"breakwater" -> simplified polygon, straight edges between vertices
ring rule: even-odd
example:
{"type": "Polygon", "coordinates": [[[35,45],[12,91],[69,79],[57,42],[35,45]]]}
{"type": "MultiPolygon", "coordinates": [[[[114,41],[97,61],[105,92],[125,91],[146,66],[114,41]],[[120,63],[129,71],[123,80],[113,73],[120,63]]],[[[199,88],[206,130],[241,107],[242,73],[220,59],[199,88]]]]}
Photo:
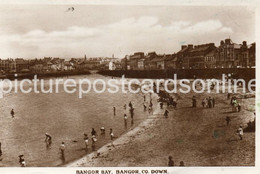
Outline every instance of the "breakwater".
{"type": "Polygon", "coordinates": [[[5,75],[1,76],[0,80],[1,79],[7,79],[11,80],[18,79],[33,79],[36,74],[39,79],[43,78],[58,77],[70,76],[79,75],[88,75],[92,73],[89,71],[66,71],[64,72],[57,72],[43,73],[12,73],[5,75]],[[14,75],[16,74],[16,76],[14,75]]]}
{"type": "Polygon", "coordinates": [[[177,78],[180,79],[191,79],[195,77],[204,79],[211,78],[221,79],[223,74],[232,74],[232,77],[235,78],[247,79],[247,80],[256,78],[255,77],[255,68],[216,68],[214,69],[185,69],[163,70],[115,70],[111,71],[107,70],[103,70],[98,72],[99,74],[107,76],[120,77],[124,76],[123,75],[127,78],[149,78],[153,79],[164,78],[174,78],[174,74],[177,74],[177,78]]]}

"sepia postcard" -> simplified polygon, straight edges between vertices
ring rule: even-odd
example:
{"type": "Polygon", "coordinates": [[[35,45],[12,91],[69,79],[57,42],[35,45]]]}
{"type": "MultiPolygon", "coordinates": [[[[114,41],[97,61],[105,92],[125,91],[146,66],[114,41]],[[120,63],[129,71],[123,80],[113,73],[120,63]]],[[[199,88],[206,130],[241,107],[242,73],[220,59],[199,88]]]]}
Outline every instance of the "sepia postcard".
{"type": "Polygon", "coordinates": [[[1,0],[0,5],[0,163],[0,173],[26,173],[103,174],[140,174],[205,173],[257,173],[259,162],[257,130],[257,117],[260,107],[257,66],[259,62],[257,48],[260,9],[258,1],[203,1],[159,1],[155,0],[125,1],[114,0],[102,1],[95,0],[89,1],[73,0],[63,1],[1,0]]]}

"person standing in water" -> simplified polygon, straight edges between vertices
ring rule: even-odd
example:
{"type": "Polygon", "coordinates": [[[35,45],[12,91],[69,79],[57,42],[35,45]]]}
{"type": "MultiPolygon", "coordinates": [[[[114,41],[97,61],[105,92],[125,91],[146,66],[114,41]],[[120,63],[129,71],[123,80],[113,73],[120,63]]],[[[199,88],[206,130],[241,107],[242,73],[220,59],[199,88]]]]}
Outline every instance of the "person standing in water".
{"type": "Polygon", "coordinates": [[[66,143],[62,142],[59,149],[61,154],[62,158],[64,158],[65,144],[66,143]]]}
{"type": "Polygon", "coordinates": [[[92,128],[91,135],[94,136],[92,135],[96,136],[96,130],[95,132],[94,128],[92,128]]]}
{"type": "Polygon", "coordinates": [[[10,113],[12,117],[13,119],[14,117],[14,113],[15,115],[13,108],[10,113]]]}
{"type": "Polygon", "coordinates": [[[45,141],[47,149],[49,148],[52,143],[52,137],[47,133],[45,133],[45,137],[46,135],[45,140],[45,141]]]}
{"type": "Polygon", "coordinates": [[[131,102],[130,100],[129,107],[131,110],[133,107],[132,103],[131,102]]]}
{"type": "Polygon", "coordinates": [[[88,142],[89,140],[88,139],[88,135],[84,133],[84,140],[86,148],[87,150],[88,146],[88,142]]]}
{"type": "Polygon", "coordinates": [[[106,134],[105,133],[105,129],[106,128],[102,127],[100,129],[102,135],[106,134]]]}
{"type": "Polygon", "coordinates": [[[134,115],[134,108],[131,108],[130,111],[130,115],[132,119],[134,115]]]}
{"type": "Polygon", "coordinates": [[[110,137],[112,141],[114,137],[114,134],[112,128],[110,128],[110,137]]]}
{"type": "Polygon", "coordinates": [[[128,115],[124,114],[124,118],[125,126],[127,123],[127,116],[128,115]]]}
{"type": "Polygon", "coordinates": [[[144,104],[143,103],[144,111],[148,110],[147,109],[147,106],[144,104]]]}
{"type": "Polygon", "coordinates": [[[116,108],[114,106],[113,109],[114,117],[116,114],[116,108]]]}

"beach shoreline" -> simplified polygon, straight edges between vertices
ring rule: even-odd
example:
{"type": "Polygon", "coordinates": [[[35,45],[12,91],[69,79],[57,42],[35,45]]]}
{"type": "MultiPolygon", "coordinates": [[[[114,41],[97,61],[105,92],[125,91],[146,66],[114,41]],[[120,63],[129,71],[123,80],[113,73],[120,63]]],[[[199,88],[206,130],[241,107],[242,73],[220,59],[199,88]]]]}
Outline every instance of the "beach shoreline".
{"type": "Polygon", "coordinates": [[[200,101],[205,97],[214,96],[216,100],[216,106],[213,108],[203,108],[199,102],[197,108],[191,108],[191,100],[192,96],[197,94],[189,93],[191,94],[183,94],[179,99],[177,109],[169,108],[170,112],[169,117],[165,118],[162,113],[165,109],[160,109],[157,104],[157,113],[149,117],[135,128],[120,137],[113,142],[114,147],[109,143],[98,150],[80,159],[65,165],[67,167],[114,167],[167,166],[168,156],[172,155],[176,167],[183,160],[186,166],[255,166],[255,132],[244,132],[244,137],[241,142],[236,132],[237,128],[241,125],[246,128],[248,122],[254,119],[253,111],[251,107],[256,102],[254,97],[239,99],[242,105],[242,112],[231,112],[230,100],[227,99],[227,94],[209,94],[205,93],[201,95],[197,95],[197,99],[200,101]],[[227,127],[225,119],[227,115],[231,118],[231,125],[227,127]]]}

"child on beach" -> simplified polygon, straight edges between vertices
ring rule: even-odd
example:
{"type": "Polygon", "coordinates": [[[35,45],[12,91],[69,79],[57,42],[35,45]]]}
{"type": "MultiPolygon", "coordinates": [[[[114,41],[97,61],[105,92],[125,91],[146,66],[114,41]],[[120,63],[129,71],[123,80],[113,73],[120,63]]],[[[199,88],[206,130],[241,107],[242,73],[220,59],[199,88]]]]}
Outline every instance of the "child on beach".
{"type": "Polygon", "coordinates": [[[180,161],[180,165],[178,166],[183,167],[184,166],[184,162],[182,161],[180,161]]]}
{"type": "Polygon", "coordinates": [[[21,166],[22,167],[26,167],[26,165],[25,161],[23,157],[25,156],[23,155],[19,155],[19,162],[21,166]]]}

